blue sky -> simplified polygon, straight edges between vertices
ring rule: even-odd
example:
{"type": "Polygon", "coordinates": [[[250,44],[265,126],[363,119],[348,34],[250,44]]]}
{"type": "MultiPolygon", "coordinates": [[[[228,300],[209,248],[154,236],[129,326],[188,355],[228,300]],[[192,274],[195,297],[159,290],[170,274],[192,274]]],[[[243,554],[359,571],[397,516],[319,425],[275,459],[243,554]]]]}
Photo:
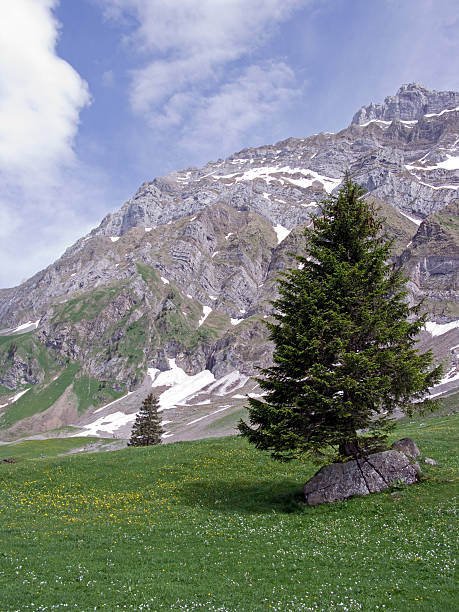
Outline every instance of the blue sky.
{"type": "Polygon", "coordinates": [[[0,9],[0,287],[13,286],[52,262],[75,240],[100,222],[105,214],[120,207],[143,182],[173,170],[224,157],[247,146],[266,144],[291,136],[303,137],[321,131],[338,131],[347,125],[360,106],[395,93],[402,83],[418,81],[433,89],[459,89],[459,8],[456,0],[221,0],[16,0],[1,5],[0,9]]]}

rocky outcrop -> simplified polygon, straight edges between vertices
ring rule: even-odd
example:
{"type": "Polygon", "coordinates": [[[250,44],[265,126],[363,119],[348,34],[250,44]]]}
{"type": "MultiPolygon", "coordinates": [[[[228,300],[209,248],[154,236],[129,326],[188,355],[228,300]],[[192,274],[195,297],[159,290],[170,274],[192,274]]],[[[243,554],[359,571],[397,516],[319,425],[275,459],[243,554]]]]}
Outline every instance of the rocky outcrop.
{"type": "Polygon", "coordinates": [[[405,121],[409,121],[416,120],[427,114],[437,114],[445,110],[454,109],[459,107],[459,92],[449,91],[431,91],[419,84],[415,83],[411,83],[402,85],[395,96],[387,96],[383,104],[371,104],[363,107],[355,114],[352,120],[353,124],[363,124],[369,121],[377,120],[384,121],[391,121],[398,119],[405,121]]]}
{"type": "Polygon", "coordinates": [[[411,458],[415,458],[419,456],[420,452],[418,447],[414,440],[410,438],[403,438],[393,443],[391,447],[394,450],[401,452],[407,456],[411,458]]]}
{"type": "Polygon", "coordinates": [[[307,504],[313,506],[327,502],[342,501],[356,495],[365,495],[382,491],[396,482],[408,485],[413,484],[419,480],[420,468],[417,463],[411,463],[409,458],[404,453],[393,450],[389,450],[342,463],[335,463],[321,468],[304,486],[304,497],[307,504]]]}

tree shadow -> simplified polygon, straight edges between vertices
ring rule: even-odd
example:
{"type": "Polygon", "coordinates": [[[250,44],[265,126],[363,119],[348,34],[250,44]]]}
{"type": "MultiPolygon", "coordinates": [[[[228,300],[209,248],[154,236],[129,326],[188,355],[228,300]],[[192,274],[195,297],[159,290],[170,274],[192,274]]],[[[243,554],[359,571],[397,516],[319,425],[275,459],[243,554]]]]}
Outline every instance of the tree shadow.
{"type": "Polygon", "coordinates": [[[184,482],[179,494],[182,498],[181,502],[191,506],[204,506],[224,512],[258,513],[263,514],[273,512],[285,513],[300,512],[304,509],[302,485],[292,480],[286,480],[280,483],[274,479],[248,483],[243,480],[230,482],[223,480],[216,481],[184,482]]]}

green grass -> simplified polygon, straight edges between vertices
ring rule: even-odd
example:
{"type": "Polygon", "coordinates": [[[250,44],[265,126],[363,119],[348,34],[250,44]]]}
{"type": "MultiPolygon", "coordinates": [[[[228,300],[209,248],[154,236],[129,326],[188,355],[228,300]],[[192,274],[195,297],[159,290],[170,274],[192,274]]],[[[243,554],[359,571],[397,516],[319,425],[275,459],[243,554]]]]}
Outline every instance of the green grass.
{"type": "Polygon", "coordinates": [[[78,322],[84,319],[90,320],[96,318],[106,306],[113,302],[115,298],[120,291],[120,287],[116,285],[115,286],[97,289],[72,299],[67,302],[62,306],[60,305],[56,306],[56,313],[53,318],[53,321],[57,320],[62,323],[67,322],[78,322]]]}
{"type": "Polygon", "coordinates": [[[78,399],[78,412],[82,413],[85,411],[92,405],[96,407],[114,400],[124,395],[124,391],[117,392],[110,388],[109,384],[102,382],[87,375],[82,375],[75,379],[73,385],[73,390],[78,399]]]}
{"type": "Polygon", "coordinates": [[[88,437],[79,437],[75,438],[54,438],[43,440],[28,440],[24,442],[0,445],[0,460],[12,457],[17,461],[21,461],[27,459],[34,459],[46,457],[55,457],[59,455],[70,451],[74,449],[82,448],[88,444],[100,441],[100,438],[88,437]]]}
{"type": "Polygon", "coordinates": [[[6,396],[10,396],[12,394],[12,390],[11,390],[3,385],[0,384],[0,397],[6,396]]]}
{"type": "Polygon", "coordinates": [[[415,422],[398,430],[397,437],[413,436],[424,455],[437,459],[438,466],[425,466],[426,479],[393,495],[389,492],[311,508],[299,504],[303,484],[316,470],[311,464],[279,464],[235,437],[103,453],[0,464],[0,574],[1,610],[118,610],[215,610],[240,612],[313,610],[320,611],[390,610],[430,612],[456,610],[453,576],[455,549],[455,509],[458,415],[415,422]]]}
{"type": "Polygon", "coordinates": [[[54,404],[64,392],[67,387],[72,383],[75,376],[80,368],[80,364],[74,363],[63,370],[63,372],[55,380],[43,387],[37,389],[33,388],[15,402],[0,419],[0,428],[8,428],[20,420],[44,411],[54,404]]]}

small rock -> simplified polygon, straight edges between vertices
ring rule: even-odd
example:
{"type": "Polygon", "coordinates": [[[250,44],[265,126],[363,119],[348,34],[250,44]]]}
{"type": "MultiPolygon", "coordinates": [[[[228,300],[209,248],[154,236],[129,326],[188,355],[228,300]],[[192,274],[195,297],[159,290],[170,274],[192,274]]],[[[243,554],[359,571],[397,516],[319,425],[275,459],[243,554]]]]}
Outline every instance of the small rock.
{"type": "Polygon", "coordinates": [[[397,451],[401,452],[410,457],[414,458],[420,455],[419,449],[413,439],[409,438],[404,438],[397,441],[392,444],[391,448],[397,451]]]}
{"type": "Polygon", "coordinates": [[[364,495],[381,491],[389,487],[396,481],[406,485],[413,484],[419,480],[420,468],[417,463],[412,464],[405,454],[392,449],[343,463],[337,463],[322,467],[304,486],[304,494],[306,503],[311,506],[327,502],[340,501],[356,495],[364,495]]]}
{"type": "Polygon", "coordinates": [[[438,464],[437,463],[434,459],[425,457],[424,462],[426,463],[434,466],[438,464]]]}

